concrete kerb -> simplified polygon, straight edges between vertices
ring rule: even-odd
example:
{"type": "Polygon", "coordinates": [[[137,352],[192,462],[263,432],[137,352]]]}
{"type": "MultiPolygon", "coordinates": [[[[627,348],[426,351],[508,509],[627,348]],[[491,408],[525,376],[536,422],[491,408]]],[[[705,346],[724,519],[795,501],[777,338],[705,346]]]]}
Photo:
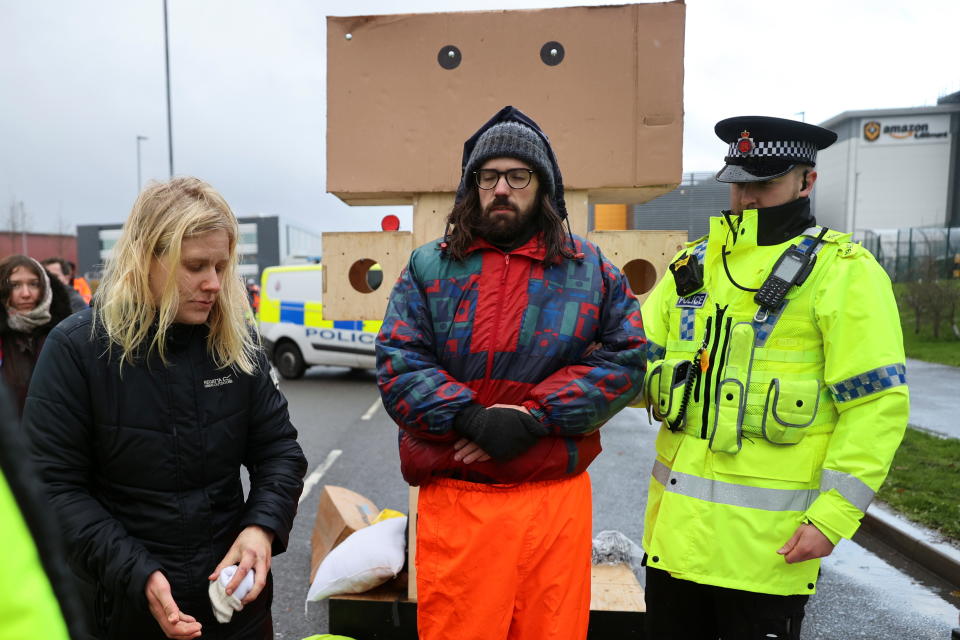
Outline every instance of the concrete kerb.
{"type": "MultiPolygon", "coordinates": [[[[943,541],[939,535],[923,527],[911,523],[881,503],[870,506],[864,518],[861,528],[866,533],[879,539],[908,558],[960,589],[960,551],[954,546],[943,541]]],[[[960,367],[956,367],[908,359],[907,367],[911,398],[910,426],[942,438],[960,438],[960,424],[955,418],[956,389],[960,387],[960,367]]]]}
{"type": "Polygon", "coordinates": [[[861,529],[866,533],[881,540],[906,557],[960,589],[960,550],[945,541],[936,533],[909,522],[884,505],[875,503],[870,506],[862,522],[861,529]]]}

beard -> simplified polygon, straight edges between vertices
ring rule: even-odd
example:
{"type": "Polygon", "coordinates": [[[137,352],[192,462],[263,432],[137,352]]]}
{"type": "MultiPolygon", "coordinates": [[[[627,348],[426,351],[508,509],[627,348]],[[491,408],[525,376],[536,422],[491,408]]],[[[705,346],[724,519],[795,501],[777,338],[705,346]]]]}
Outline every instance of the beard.
{"type": "Polygon", "coordinates": [[[499,246],[509,246],[520,240],[525,240],[531,235],[536,226],[536,217],[534,213],[535,204],[526,210],[519,210],[506,198],[495,198],[482,212],[475,228],[477,234],[492,244],[499,246]],[[513,213],[491,213],[494,208],[508,208],[513,213]]]}

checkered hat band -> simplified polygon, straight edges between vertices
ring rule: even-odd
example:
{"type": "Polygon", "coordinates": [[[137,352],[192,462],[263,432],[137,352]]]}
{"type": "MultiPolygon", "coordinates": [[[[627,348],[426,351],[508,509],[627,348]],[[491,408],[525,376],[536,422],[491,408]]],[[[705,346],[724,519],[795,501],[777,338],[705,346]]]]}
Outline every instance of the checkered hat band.
{"type": "Polygon", "coordinates": [[[771,141],[753,142],[753,148],[747,153],[741,153],[738,148],[738,141],[729,144],[728,158],[744,159],[753,158],[778,158],[802,161],[815,162],[817,151],[816,145],[810,142],[798,141],[771,141]]]}
{"type": "Polygon", "coordinates": [[[837,402],[845,402],[859,398],[894,387],[906,384],[905,364],[899,363],[868,371],[829,386],[837,402]]]}

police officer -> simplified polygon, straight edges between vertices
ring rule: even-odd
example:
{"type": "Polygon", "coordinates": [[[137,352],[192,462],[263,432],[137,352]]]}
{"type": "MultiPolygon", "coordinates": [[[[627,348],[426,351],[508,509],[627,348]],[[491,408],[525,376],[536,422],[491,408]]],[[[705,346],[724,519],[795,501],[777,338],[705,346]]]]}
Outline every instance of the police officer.
{"type": "Polygon", "coordinates": [[[641,308],[651,362],[643,397],[661,424],[647,503],[644,538],[647,572],[647,638],[799,638],[805,603],[815,591],[820,562],[842,538],[851,538],[886,473],[905,429],[909,411],[900,323],[889,279],[872,255],[845,233],[817,226],[808,199],[817,179],[816,154],[836,141],[836,133],[813,125],[776,118],[750,116],[725,119],[714,130],[730,146],[716,180],[730,184],[730,209],[711,219],[709,235],[688,244],[641,308]]]}

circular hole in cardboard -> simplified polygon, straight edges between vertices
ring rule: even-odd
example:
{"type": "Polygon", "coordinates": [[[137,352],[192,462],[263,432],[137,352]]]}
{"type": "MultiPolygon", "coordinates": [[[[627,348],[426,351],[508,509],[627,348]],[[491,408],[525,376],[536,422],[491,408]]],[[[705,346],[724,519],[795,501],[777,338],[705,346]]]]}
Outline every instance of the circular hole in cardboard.
{"type": "Polygon", "coordinates": [[[439,50],[437,57],[438,64],[443,68],[449,70],[457,68],[460,64],[462,60],[462,55],[460,50],[454,45],[446,45],[439,50]]]}
{"type": "Polygon", "coordinates": [[[632,291],[637,295],[641,295],[650,291],[656,283],[657,279],[657,275],[656,268],[649,261],[642,259],[634,259],[625,264],[622,269],[628,280],[632,291]]]}
{"type": "Polygon", "coordinates": [[[565,53],[563,45],[556,41],[549,41],[542,46],[540,52],[540,57],[543,63],[549,66],[554,66],[558,65],[563,61],[565,53]]]}
{"type": "Polygon", "coordinates": [[[383,275],[380,266],[376,261],[368,258],[364,258],[354,262],[351,266],[348,273],[349,282],[354,289],[361,293],[370,293],[378,289],[382,285],[383,275]]]}

